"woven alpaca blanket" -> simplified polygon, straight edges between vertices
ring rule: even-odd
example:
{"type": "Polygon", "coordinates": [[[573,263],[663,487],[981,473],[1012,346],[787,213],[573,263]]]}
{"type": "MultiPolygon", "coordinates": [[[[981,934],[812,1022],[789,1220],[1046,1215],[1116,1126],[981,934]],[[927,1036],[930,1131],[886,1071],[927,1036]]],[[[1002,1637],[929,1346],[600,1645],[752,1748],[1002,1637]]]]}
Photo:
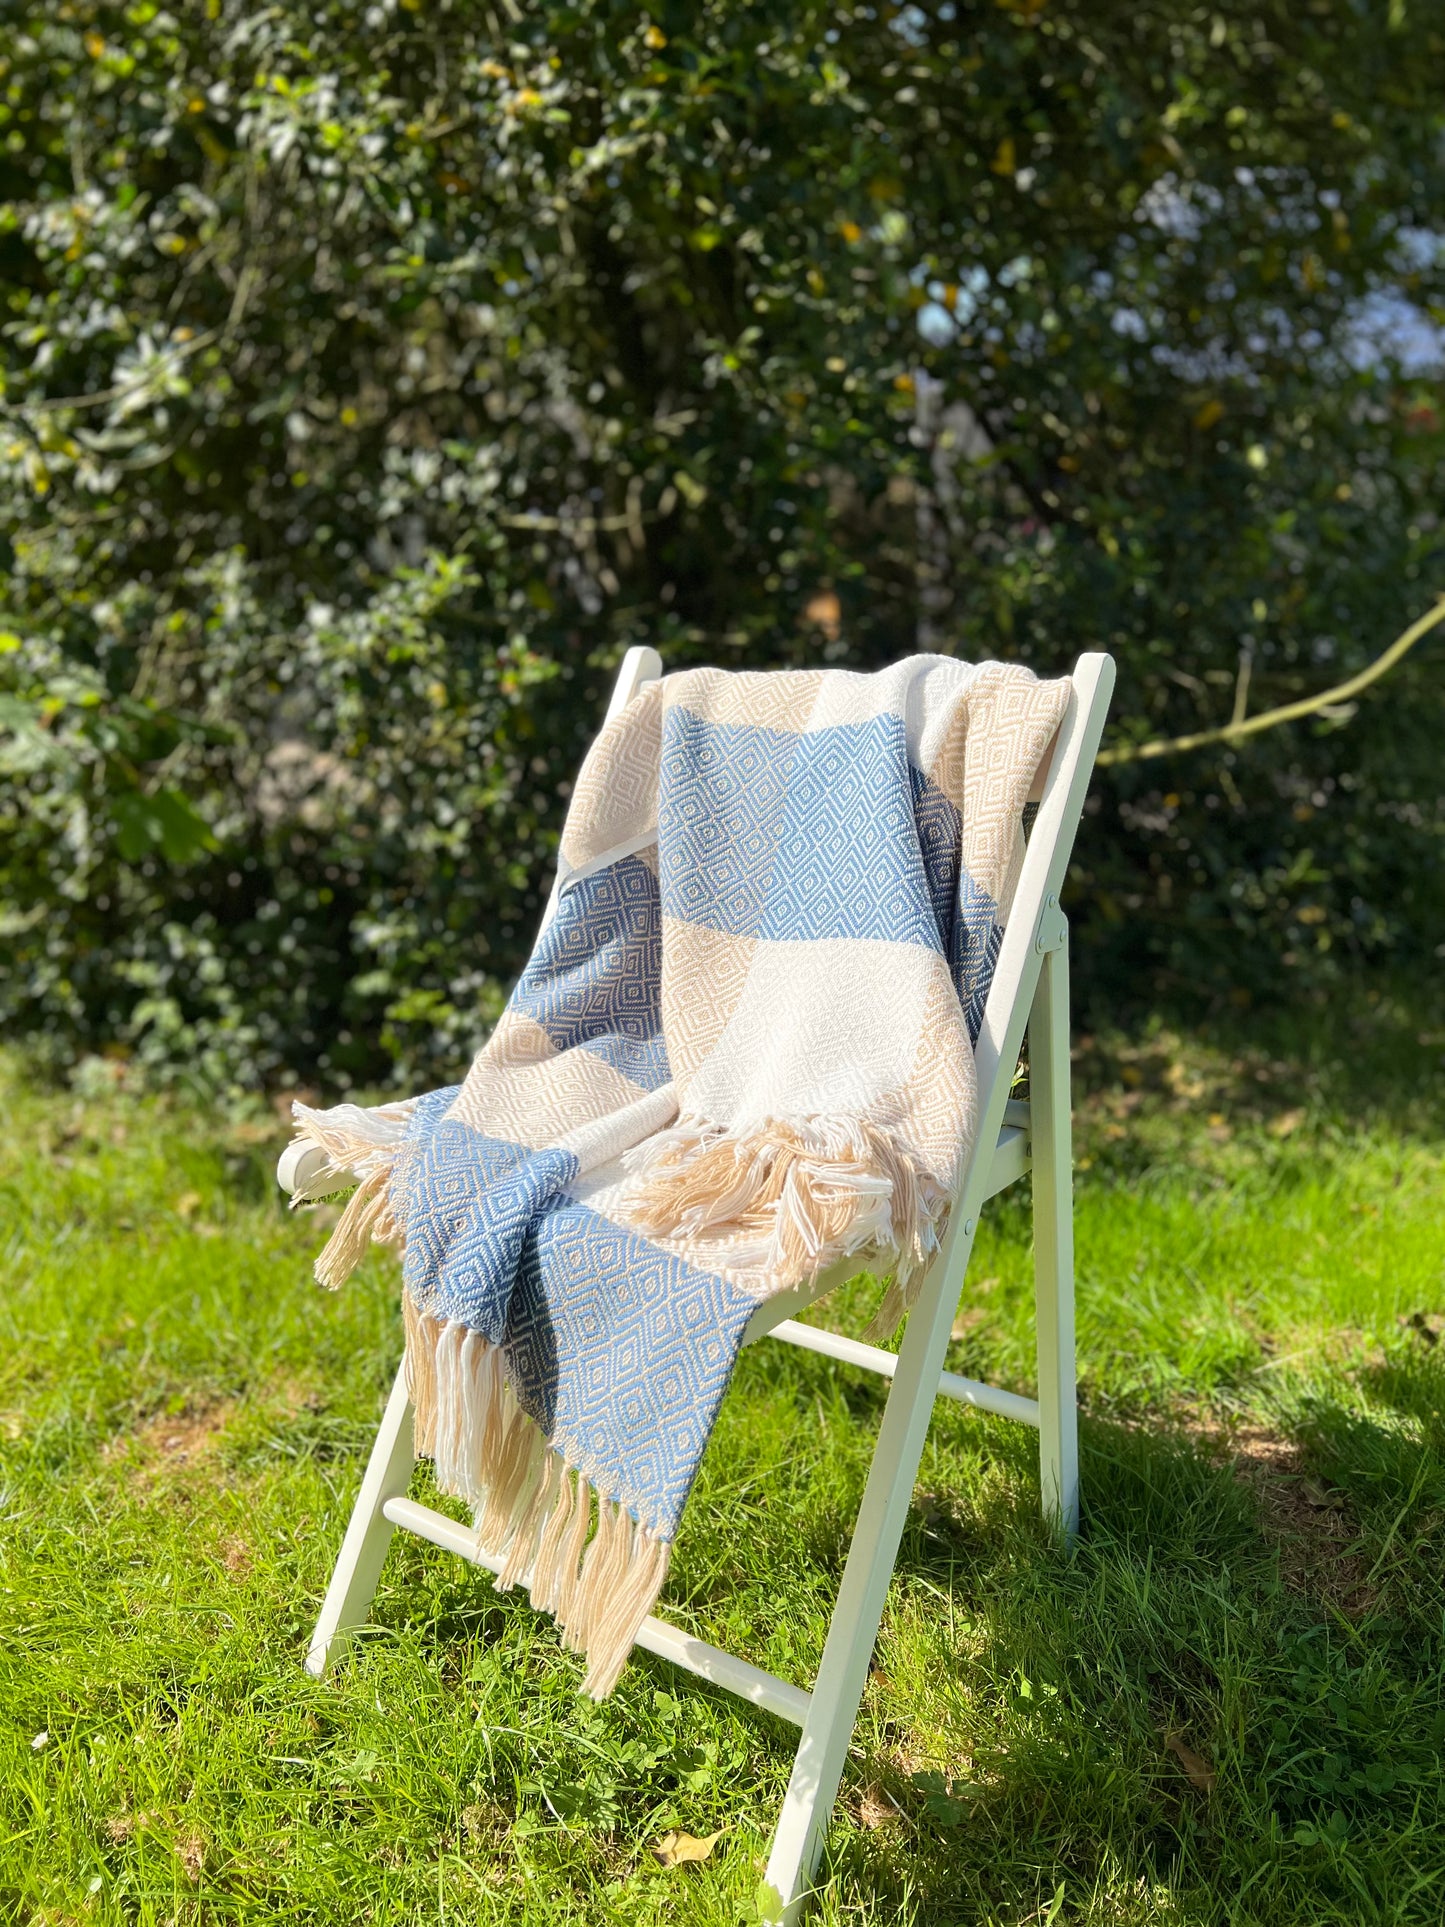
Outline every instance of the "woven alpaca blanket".
{"type": "Polygon", "coordinates": [[[299,1203],[358,1186],[316,1267],[323,1284],[339,1285],[372,1240],[403,1244],[406,1356],[419,1451],[433,1455],[438,1483],[475,1507],[480,1542],[506,1560],[498,1584],[524,1583],[588,1660],[586,1691],[608,1693],[661,1586],[681,1513],[748,1323],[762,1300],[838,1268],[892,1273],[876,1326],[896,1324],[935,1249],[976,1124],[973,1049],[1021,857],[1023,804],[1069,698],[1067,681],[1042,682],[1020,667],[922,655],[881,673],[684,671],[651,684],[605,726],[580,771],[562,839],[558,900],[502,1018],[461,1085],[381,1108],[296,1109],[300,1132],[329,1158],[299,1203]]]}

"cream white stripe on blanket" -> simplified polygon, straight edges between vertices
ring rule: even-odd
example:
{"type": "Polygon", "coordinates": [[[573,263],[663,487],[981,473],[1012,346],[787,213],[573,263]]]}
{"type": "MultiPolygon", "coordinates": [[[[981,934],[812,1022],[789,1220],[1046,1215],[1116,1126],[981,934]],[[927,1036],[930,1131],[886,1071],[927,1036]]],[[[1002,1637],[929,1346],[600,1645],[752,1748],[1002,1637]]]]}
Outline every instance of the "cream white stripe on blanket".
{"type": "Polygon", "coordinates": [[[1041,682],[1021,667],[921,656],[880,673],[687,671],[651,684],[605,727],[583,765],[563,836],[560,900],[497,1027],[461,1085],[374,1110],[296,1108],[300,1131],[332,1160],[300,1202],[328,1195],[348,1170],[361,1181],[316,1269],[323,1284],[339,1285],[373,1239],[404,1244],[406,1355],[421,1451],[434,1455],[439,1484],[474,1504],[482,1542],[508,1557],[499,1584],[526,1582],[588,1661],[587,1691],[609,1692],[664,1579],[669,1548],[748,1321],[758,1302],[850,1257],[891,1277],[877,1327],[896,1325],[937,1242],[975,1122],[973,1047],[1021,857],[1023,802],[1069,698],[1067,681],[1041,682]]]}

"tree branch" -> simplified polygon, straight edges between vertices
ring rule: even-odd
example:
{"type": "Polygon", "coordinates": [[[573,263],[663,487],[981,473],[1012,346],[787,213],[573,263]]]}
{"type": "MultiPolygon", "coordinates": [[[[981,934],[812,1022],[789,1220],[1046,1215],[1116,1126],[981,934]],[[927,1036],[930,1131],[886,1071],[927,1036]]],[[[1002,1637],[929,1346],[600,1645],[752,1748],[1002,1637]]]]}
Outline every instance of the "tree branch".
{"type": "Polygon", "coordinates": [[[1229,725],[1188,735],[1102,750],[1096,759],[1098,765],[1107,767],[1179,753],[1223,742],[1234,742],[1293,720],[1321,712],[1350,699],[1389,672],[1425,634],[1445,621],[1445,593],[1441,593],[1432,609],[1412,623],[1372,664],[1351,679],[1311,697],[1264,712],[1246,720],[1239,715],[1240,704],[1236,701],[1236,715],[1229,725]]]}
{"type": "MultiPolygon", "coordinates": [[[[123,382],[108,389],[81,395],[12,400],[0,396],[0,405],[7,413],[24,414],[86,409],[112,403],[133,393],[141,383],[123,382]]],[[[183,342],[173,344],[177,360],[184,360],[214,343],[221,330],[212,328],[183,342]]]]}

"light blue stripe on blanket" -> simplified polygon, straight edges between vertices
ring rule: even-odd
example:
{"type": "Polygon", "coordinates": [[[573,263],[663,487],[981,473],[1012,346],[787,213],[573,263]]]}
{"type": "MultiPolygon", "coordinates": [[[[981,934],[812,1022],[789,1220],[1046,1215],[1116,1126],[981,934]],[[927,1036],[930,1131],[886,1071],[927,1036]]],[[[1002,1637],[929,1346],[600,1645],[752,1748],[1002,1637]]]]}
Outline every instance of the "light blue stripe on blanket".
{"type": "Polygon", "coordinates": [[[673,1537],[756,1302],[725,1279],[695,1266],[604,1218],[585,1203],[562,1200],[540,1220],[527,1241],[504,1342],[509,1374],[522,1404],[565,1458],[665,1537],[673,1537]]]}
{"type": "Polygon", "coordinates": [[[651,868],[634,854],[574,884],[564,892],[513,993],[510,1006],[542,1027],[558,1053],[579,1045],[600,1056],[645,1091],[657,1090],[671,1078],[662,1033],[660,1002],[662,943],[658,880],[651,868]]]}
{"type": "Polygon", "coordinates": [[[903,720],[894,713],[802,734],[754,726],[713,724],[675,707],[664,720],[659,846],[662,912],[736,936],[767,940],[870,939],[924,944],[946,955],[972,1039],[976,1041],[1002,934],[995,900],[958,868],[962,822],[954,803],[909,761],[903,720]]]}
{"type": "Polygon", "coordinates": [[[759,727],[709,724],[685,709],[673,708],[664,720],[658,848],[663,912],[735,936],[767,940],[872,939],[942,947],[911,802],[912,787],[903,722],[895,714],[800,734],[759,727]]]}
{"type": "Polygon", "coordinates": [[[461,1087],[454,1085],[419,1098],[393,1182],[394,1202],[405,1229],[404,1280],[416,1306],[439,1319],[462,1321],[495,1344],[504,1337],[510,1303],[527,1236],[539,1217],[552,1207],[578,1173],[577,1159],[558,1149],[534,1150],[483,1135],[446,1113],[461,1087]]]}
{"type": "Polygon", "coordinates": [[[566,1187],[576,1179],[576,1160],[561,1151],[535,1151],[486,1136],[443,1114],[456,1094],[455,1086],[420,1099],[398,1180],[407,1230],[404,1279],[416,1305],[438,1319],[460,1321],[502,1348],[518,1400],[563,1457],[647,1523],[669,1536],[674,1532],[755,1302],[726,1280],[674,1256],[573,1199],[566,1187]]]}

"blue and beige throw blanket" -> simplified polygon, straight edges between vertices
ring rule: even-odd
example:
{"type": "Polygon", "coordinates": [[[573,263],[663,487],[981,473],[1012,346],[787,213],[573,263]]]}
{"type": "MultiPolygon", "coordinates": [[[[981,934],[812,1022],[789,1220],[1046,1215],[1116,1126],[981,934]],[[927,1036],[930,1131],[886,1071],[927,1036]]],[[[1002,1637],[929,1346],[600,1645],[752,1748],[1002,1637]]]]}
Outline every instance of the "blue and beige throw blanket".
{"type": "Polygon", "coordinates": [[[404,1246],[406,1357],[420,1450],[434,1457],[439,1485],[474,1505],[481,1544],[506,1560],[498,1584],[524,1583],[588,1660],[587,1691],[608,1693],[664,1580],[669,1550],[747,1324],[762,1300],[841,1266],[892,1274],[877,1323],[895,1325],[935,1249],[976,1120],[973,1050],[1022,851],[1022,807],[1069,699],[1067,681],[1040,682],[1022,667],[921,656],[880,673],[687,671],[651,684],[605,726],[581,769],[562,840],[559,896],[504,1014],[461,1085],[377,1109],[296,1107],[299,1128],[330,1160],[299,1203],[357,1187],[316,1268],[322,1283],[339,1286],[373,1239],[404,1246]]]}

